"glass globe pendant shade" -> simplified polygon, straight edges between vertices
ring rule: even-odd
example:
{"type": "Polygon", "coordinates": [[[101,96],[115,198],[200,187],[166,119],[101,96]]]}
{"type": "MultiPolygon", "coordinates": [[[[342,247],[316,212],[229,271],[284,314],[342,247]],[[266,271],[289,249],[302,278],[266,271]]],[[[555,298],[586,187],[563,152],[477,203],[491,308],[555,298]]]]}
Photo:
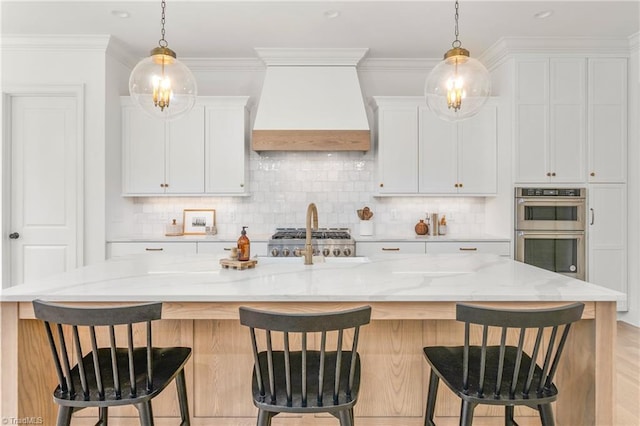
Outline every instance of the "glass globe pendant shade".
{"type": "Polygon", "coordinates": [[[459,121],[476,115],[486,102],[491,92],[491,83],[490,76],[486,68],[477,60],[469,56],[468,50],[458,47],[454,47],[445,54],[444,60],[435,66],[427,78],[425,86],[425,95],[428,107],[435,115],[444,120],[451,121],[459,121]]]}
{"type": "Polygon", "coordinates": [[[137,63],[130,76],[129,85],[130,94],[136,104],[140,106],[144,111],[153,117],[168,120],[179,118],[189,112],[195,104],[197,93],[197,86],[195,78],[189,68],[176,59],[176,53],[166,47],[157,47],[152,50],[150,56],[137,63]]]}

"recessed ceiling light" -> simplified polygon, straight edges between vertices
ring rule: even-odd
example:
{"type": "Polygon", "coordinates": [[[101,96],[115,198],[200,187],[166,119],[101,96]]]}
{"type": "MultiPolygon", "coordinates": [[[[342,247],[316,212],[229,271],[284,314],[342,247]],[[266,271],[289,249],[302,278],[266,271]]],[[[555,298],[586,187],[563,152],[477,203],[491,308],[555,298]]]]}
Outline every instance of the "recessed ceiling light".
{"type": "Polygon", "coordinates": [[[120,18],[127,18],[130,16],[129,12],[122,10],[112,10],[111,13],[113,15],[120,18]]]}
{"type": "Polygon", "coordinates": [[[329,19],[333,19],[337,18],[340,14],[340,11],[336,10],[328,10],[324,12],[324,14],[325,18],[329,19]]]}
{"type": "Polygon", "coordinates": [[[534,14],[534,17],[537,19],[544,19],[550,17],[555,12],[552,10],[544,10],[534,14]]]}

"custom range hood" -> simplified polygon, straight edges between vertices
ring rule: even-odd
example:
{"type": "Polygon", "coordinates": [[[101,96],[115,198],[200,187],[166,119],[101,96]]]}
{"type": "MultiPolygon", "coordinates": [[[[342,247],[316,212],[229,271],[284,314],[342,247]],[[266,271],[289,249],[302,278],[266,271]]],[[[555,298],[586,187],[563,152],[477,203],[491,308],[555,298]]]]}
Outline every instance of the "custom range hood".
{"type": "Polygon", "coordinates": [[[369,49],[281,49],[261,48],[256,51],[267,67],[252,134],[252,148],[256,151],[367,151],[370,147],[370,131],[361,89],[357,75],[356,66],[369,49]]]}

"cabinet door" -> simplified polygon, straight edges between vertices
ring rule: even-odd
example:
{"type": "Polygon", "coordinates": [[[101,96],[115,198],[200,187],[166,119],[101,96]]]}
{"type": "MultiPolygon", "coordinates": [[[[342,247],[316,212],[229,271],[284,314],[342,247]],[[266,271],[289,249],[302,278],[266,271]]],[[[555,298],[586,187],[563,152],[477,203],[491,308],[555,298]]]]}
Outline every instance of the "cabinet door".
{"type": "Polygon", "coordinates": [[[516,62],[515,117],[515,149],[514,174],[516,183],[539,182],[547,181],[549,149],[548,118],[549,114],[548,105],[549,82],[548,60],[544,59],[526,60],[516,62]]]}
{"type": "Polygon", "coordinates": [[[111,258],[130,255],[143,254],[145,253],[154,254],[168,253],[173,254],[197,254],[196,242],[117,242],[107,243],[107,257],[111,258]]]}
{"type": "MultiPolygon", "coordinates": [[[[590,185],[588,194],[589,200],[589,215],[588,244],[589,248],[588,281],[627,294],[627,259],[626,222],[627,218],[626,211],[626,185],[618,184],[601,184],[599,185],[590,185]]],[[[627,303],[618,303],[618,310],[627,310],[627,303]]]]}
{"type": "Polygon", "coordinates": [[[390,241],[386,242],[356,242],[356,256],[370,256],[380,254],[426,254],[426,246],[425,242],[390,241]]]}
{"type": "Polygon", "coordinates": [[[477,115],[464,121],[458,125],[459,150],[458,155],[458,194],[495,194],[497,190],[497,107],[493,105],[485,105],[477,115]]]}
{"type": "Polygon", "coordinates": [[[415,104],[406,105],[378,106],[378,176],[377,189],[379,193],[387,194],[392,193],[418,193],[418,159],[416,155],[418,151],[418,111],[415,104]]]}
{"type": "Polygon", "coordinates": [[[207,105],[205,111],[205,159],[206,192],[216,194],[242,194],[246,192],[246,111],[245,106],[219,104],[221,105],[207,105]]]}
{"type": "Polygon", "coordinates": [[[165,123],[147,115],[138,107],[132,104],[128,104],[128,98],[123,104],[122,113],[123,145],[123,193],[128,194],[163,194],[165,181],[165,123]]]}
{"type": "Polygon", "coordinates": [[[419,147],[418,151],[420,160],[420,179],[419,192],[424,193],[436,194],[443,193],[457,193],[459,182],[457,170],[457,158],[458,154],[457,131],[456,123],[444,121],[435,116],[426,106],[420,106],[419,111],[419,147]]]}
{"type": "Polygon", "coordinates": [[[196,105],[187,115],[167,124],[165,183],[166,193],[179,194],[200,194],[204,192],[204,150],[204,107],[196,105]]]}
{"type": "Polygon", "coordinates": [[[466,242],[458,241],[454,242],[446,241],[441,241],[437,242],[426,242],[426,249],[428,254],[451,253],[465,254],[480,253],[488,253],[506,257],[510,257],[510,243],[507,241],[503,242],[497,241],[470,241],[466,242]]]}
{"type": "Polygon", "coordinates": [[[547,172],[551,174],[550,182],[561,183],[581,182],[585,181],[586,146],[585,129],[585,96],[586,88],[584,59],[554,59],[550,59],[550,137],[549,141],[550,151],[549,168],[547,172]]]}
{"type": "Polygon", "coordinates": [[[589,59],[588,119],[588,151],[589,182],[614,183],[622,183],[626,181],[627,125],[627,60],[623,58],[589,59]]]}

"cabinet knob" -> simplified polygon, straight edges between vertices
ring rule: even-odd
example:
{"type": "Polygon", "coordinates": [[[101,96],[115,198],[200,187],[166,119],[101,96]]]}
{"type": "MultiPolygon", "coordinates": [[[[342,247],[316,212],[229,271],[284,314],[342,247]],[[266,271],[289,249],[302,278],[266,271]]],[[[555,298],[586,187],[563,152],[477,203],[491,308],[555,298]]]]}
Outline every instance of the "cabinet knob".
{"type": "Polygon", "coordinates": [[[551,176],[551,174],[552,173],[548,172],[547,171],[546,176],[550,177],[548,176],[551,176]]]}
{"type": "Polygon", "coordinates": [[[244,186],[243,182],[242,184],[241,182],[240,187],[243,188],[244,186]]]}
{"type": "Polygon", "coordinates": [[[590,175],[590,176],[594,177],[595,176],[595,172],[591,172],[590,175]]]}
{"type": "Polygon", "coordinates": [[[384,187],[384,184],[382,183],[379,184],[380,187],[384,187]]]}
{"type": "Polygon", "coordinates": [[[453,187],[458,188],[458,184],[457,183],[453,185],[455,186],[453,187]]]}
{"type": "Polygon", "coordinates": [[[464,186],[462,185],[464,184],[460,183],[457,185],[461,188],[464,186]]]}
{"type": "Polygon", "coordinates": [[[555,177],[557,175],[555,174],[557,173],[553,172],[552,171],[551,176],[555,177]]]}

